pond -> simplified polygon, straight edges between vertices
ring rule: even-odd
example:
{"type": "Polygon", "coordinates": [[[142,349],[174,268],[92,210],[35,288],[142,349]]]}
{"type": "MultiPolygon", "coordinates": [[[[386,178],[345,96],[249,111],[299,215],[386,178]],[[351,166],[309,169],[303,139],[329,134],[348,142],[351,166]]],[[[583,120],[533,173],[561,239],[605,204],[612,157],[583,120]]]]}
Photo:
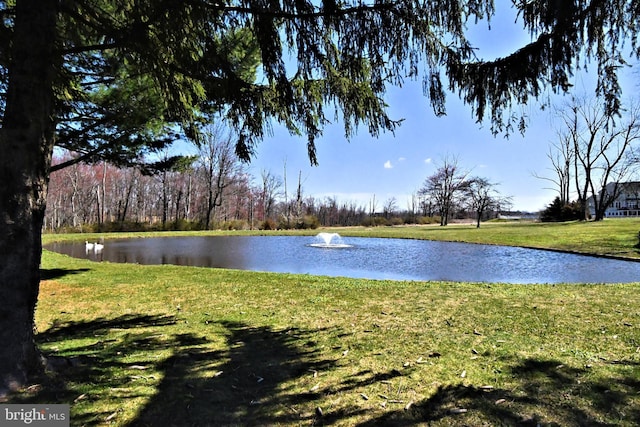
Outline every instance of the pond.
{"type": "Polygon", "coordinates": [[[338,244],[326,245],[310,236],[209,236],[205,237],[171,237],[107,240],[102,250],[85,250],[85,244],[57,243],[46,245],[46,249],[80,258],[121,263],[166,264],[247,270],[377,279],[406,280],[432,280],[519,283],[619,283],[640,281],[640,263],[549,251],[500,246],[417,240],[376,238],[346,238],[338,244]]]}

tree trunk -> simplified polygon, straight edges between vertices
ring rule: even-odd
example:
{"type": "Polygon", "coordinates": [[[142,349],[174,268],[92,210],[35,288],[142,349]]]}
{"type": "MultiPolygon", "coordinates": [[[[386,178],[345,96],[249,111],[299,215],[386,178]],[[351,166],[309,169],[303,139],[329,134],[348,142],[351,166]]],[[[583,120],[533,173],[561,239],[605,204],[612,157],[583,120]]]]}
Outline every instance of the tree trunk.
{"type": "Polygon", "coordinates": [[[166,230],[166,226],[168,217],[168,186],[167,182],[168,180],[166,171],[162,171],[162,177],[161,181],[162,185],[162,230],[166,230]]]}
{"type": "Polygon", "coordinates": [[[55,50],[56,0],[17,0],[15,26],[4,118],[0,136],[0,264],[0,364],[0,395],[19,388],[43,370],[41,360],[34,338],[34,315],[39,289],[39,270],[41,254],[41,236],[53,142],[54,124],[52,120],[54,100],[53,87],[56,59],[55,50]]]}

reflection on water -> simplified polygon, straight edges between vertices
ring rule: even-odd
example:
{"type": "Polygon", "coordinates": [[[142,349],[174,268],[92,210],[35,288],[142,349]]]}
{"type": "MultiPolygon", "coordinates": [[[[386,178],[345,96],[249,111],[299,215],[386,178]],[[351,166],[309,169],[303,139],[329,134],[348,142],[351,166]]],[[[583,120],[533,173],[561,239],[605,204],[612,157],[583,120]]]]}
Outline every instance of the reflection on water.
{"type": "Polygon", "coordinates": [[[107,240],[103,250],[98,253],[86,251],[85,244],[56,243],[47,245],[48,249],[75,257],[101,261],[144,264],[168,264],[222,268],[378,279],[409,280],[433,280],[520,283],[613,283],[640,281],[640,263],[521,248],[418,240],[343,237],[346,248],[313,248],[314,238],[301,236],[217,236],[212,237],[175,237],[107,240]]]}

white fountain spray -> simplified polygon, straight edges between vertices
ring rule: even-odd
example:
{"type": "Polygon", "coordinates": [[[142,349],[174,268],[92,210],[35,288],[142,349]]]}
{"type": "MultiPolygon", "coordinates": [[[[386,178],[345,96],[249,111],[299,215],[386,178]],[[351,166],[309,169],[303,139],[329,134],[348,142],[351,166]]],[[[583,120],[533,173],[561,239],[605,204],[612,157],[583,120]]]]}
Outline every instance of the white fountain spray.
{"type": "Polygon", "coordinates": [[[341,236],[337,233],[333,233],[321,232],[315,236],[315,242],[309,246],[324,248],[347,248],[353,245],[345,244],[341,236]]]}

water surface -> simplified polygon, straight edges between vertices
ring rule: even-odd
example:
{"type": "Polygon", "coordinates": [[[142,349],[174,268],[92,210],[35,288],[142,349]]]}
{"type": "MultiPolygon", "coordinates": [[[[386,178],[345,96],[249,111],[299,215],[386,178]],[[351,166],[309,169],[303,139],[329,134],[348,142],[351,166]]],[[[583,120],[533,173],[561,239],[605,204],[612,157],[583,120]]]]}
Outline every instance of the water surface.
{"type": "Polygon", "coordinates": [[[533,249],[487,245],[401,239],[363,238],[343,237],[343,243],[349,247],[325,248],[311,246],[318,241],[308,236],[209,236],[205,237],[171,237],[107,240],[101,252],[85,251],[85,244],[57,243],[46,245],[48,249],[80,258],[121,263],[156,264],[168,264],[261,271],[296,273],[357,278],[408,280],[433,280],[520,283],[616,283],[640,281],[640,263],[533,249]]]}

